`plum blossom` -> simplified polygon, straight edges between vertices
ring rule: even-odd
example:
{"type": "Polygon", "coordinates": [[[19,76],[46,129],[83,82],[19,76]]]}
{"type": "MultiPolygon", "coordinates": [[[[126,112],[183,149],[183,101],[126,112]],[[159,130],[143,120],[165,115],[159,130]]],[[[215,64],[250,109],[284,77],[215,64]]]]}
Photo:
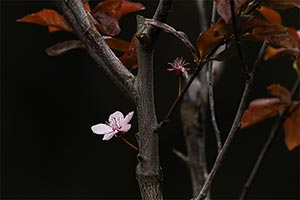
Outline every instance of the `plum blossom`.
{"type": "Polygon", "coordinates": [[[91,127],[92,130],[95,134],[104,135],[103,140],[109,140],[114,136],[118,136],[115,134],[121,133],[119,134],[124,134],[130,130],[131,126],[131,124],[129,124],[129,122],[132,118],[134,113],[133,111],[129,113],[124,117],[124,115],[119,111],[117,111],[115,112],[109,116],[109,120],[108,121],[106,124],[102,123],[95,125],[91,127]]]}
{"type": "Polygon", "coordinates": [[[189,64],[190,63],[185,63],[185,60],[182,58],[177,57],[172,63],[167,63],[171,65],[171,68],[168,68],[167,71],[175,71],[177,75],[181,75],[185,78],[187,79],[188,77],[188,70],[189,72],[190,68],[183,67],[185,66],[189,64]]]}

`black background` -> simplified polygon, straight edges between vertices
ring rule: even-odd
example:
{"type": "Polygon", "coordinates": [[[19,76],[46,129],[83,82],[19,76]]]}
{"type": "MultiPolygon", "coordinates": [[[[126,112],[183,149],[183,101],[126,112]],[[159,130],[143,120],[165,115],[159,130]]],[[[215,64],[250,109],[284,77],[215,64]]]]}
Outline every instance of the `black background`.
{"type": "MultiPolygon", "coordinates": [[[[107,199],[130,199],[139,198],[138,186],[135,178],[136,152],[117,139],[106,141],[91,132],[90,126],[105,121],[111,113],[117,110],[127,113],[134,108],[83,50],[76,50],[59,57],[48,57],[43,50],[55,43],[76,37],[67,32],[48,33],[47,29],[41,26],[16,22],[16,20],[30,13],[36,12],[44,8],[56,8],[50,1],[6,1],[1,1],[1,199],[23,199],[27,198],[46,199],[52,198],[69,199],[86,199],[90,198],[107,199]]],[[[239,132],[235,138],[228,154],[212,185],[212,198],[231,199],[237,198],[258,154],[270,131],[273,119],[271,119],[239,132]]],[[[299,148],[289,152],[284,143],[284,134],[282,130],[274,143],[250,191],[249,197],[253,199],[299,199],[299,148]]],[[[160,139],[160,155],[164,178],[163,191],[166,199],[187,199],[191,197],[191,188],[188,172],[182,162],[171,153],[173,148],[184,151],[184,141],[181,131],[181,125],[177,111],[170,124],[162,131],[160,139]]],[[[158,119],[161,120],[176,96],[177,81],[174,75],[166,71],[167,63],[179,55],[191,62],[191,58],[182,44],[170,34],[162,33],[158,39],[155,51],[155,84],[156,104],[158,119]]],[[[234,116],[242,89],[242,75],[239,58],[236,56],[227,62],[225,70],[216,87],[216,106],[217,116],[224,139],[234,116]]],[[[272,83],[279,83],[291,89],[296,76],[291,66],[291,62],[287,56],[271,62],[262,62],[249,100],[268,96],[265,88],[272,83]]],[[[200,31],[195,1],[175,1],[168,23],[180,30],[185,31],[194,43],[200,31]]],[[[123,31],[119,37],[129,41],[135,29],[135,14],[129,14],[120,21],[123,31]]],[[[299,28],[299,9],[290,9],[282,12],[285,25],[299,28]]],[[[210,131],[207,136],[207,152],[208,168],[212,166],[216,153],[214,137],[209,124],[210,131]]],[[[244,42],[243,46],[247,55],[248,64],[252,64],[260,44],[251,42],[244,42]]],[[[157,1],[143,1],[147,9],[139,13],[147,17],[152,17],[157,1]]],[[[133,127],[126,137],[135,144],[134,134],[137,130],[136,117],[133,118],[133,127]]]]}

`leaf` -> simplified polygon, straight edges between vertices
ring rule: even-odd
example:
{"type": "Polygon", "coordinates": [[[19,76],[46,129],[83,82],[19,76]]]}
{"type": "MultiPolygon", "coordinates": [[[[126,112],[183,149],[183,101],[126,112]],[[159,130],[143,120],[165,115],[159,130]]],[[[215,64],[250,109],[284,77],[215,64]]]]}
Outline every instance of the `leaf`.
{"type": "MultiPolygon", "coordinates": [[[[274,59],[279,57],[288,53],[290,53],[295,57],[294,59],[298,59],[297,58],[299,55],[300,54],[295,54],[293,51],[291,52],[290,49],[286,48],[275,48],[270,46],[265,50],[263,59],[266,60],[274,59]]],[[[300,38],[297,33],[297,32],[294,28],[288,27],[288,31],[289,33],[294,39],[298,44],[298,50],[300,46],[300,38]]]]}
{"type": "Polygon", "coordinates": [[[126,1],[123,0],[123,2],[121,6],[121,8],[122,16],[126,14],[128,14],[134,12],[140,11],[145,9],[144,5],[140,3],[138,3],[126,1]]]}
{"type": "Polygon", "coordinates": [[[133,36],[130,46],[120,58],[119,56],[120,61],[130,70],[134,69],[138,67],[136,46],[136,38],[137,37],[133,36]]]}
{"type": "Polygon", "coordinates": [[[221,20],[218,20],[216,24],[209,28],[206,32],[200,33],[200,34],[197,41],[197,47],[202,59],[205,59],[210,56],[211,53],[216,50],[219,46],[223,44],[227,41],[229,41],[229,39],[232,35],[233,34],[232,27],[231,25],[226,24],[224,20],[220,19],[221,20]]]}
{"type": "Polygon", "coordinates": [[[290,111],[292,111],[291,115],[286,119],[284,123],[285,135],[285,142],[289,151],[293,150],[295,148],[300,146],[300,104],[298,103],[293,103],[293,104],[291,107],[290,111]]]}
{"type": "Polygon", "coordinates": [[[280,47],[286,48],[295,55],[299,54],[298,44],[297,43],[293,37],[289,33],[287,28],[282,26],[278,24],[275,24],[269,21],[252,16],[246,15],[240,17],[239,21],[240,29],[239,31],[243,39],[254,39],[259,41],[263,41],[265,40],[269,42],[271,44],[280,47]]]}
{"type": "Polygon", "coordinates": [[[109,35],[114,36],[120,33],[121,30],[119,26],[118,20],[124,15],[133,12],[137,11],[142,10],[145,8],[142,4],[138,3],[129,2],[126,0],[106,0],[97,4],[95,8],[91,11],[92,16],[94,17],[97,22],[95,25],[99,30],[101,32],[109,35]]]}
{"type": "Polygon", "coordinates": [[[289,104],[290,102],[291,95],[289,91],[284,87],[278,84],[273,84],[267,87],[269,93],[274,96],[280,99],[281,101],[286,103],[289,104]]]}
{"type": "Polygon", "coordinates": [[[30,14],[16,21],[21,22],[31,23],[47,26],[49,30],[49,32],[60,31],[58,30],[72,31],[72,30],[67,24],[62,16],[54,10],[46,9],[44,9],[40,11],[39,12],[30,14]]]}
{"type": "Polygon", "coordinates": [[[276,11],[272,9],[262,6],[259,8],[259,12],[269,21],[275,23],[281,24],[282,20],[282,19],[279,13],[276,11]]]}
{"type": "MultiPolygon", "coordinates": [[[[219,15],[223,18],[226,23],[229,24],[232,16],[231,11],[231,9],[230,0],[215,0],[216,4],[217,11],[219,15]]],[[[246,1],[247,0],[234,0],[235,11],[237,14],[237,12],[240,8],[246,1]]]]}
{"type": "Polygon", "coordinates": [[[260,3],[259,4],[270,8],[281,9],[285,9],[293,7],[297,7],[300,8],[300,0],[256,0],[260,3]]]}
{"type": "Polygon", "coordinates": [[[287,108],[287,104],[279,99],[277,98],[265,98],[263,99],[257,99],[253,101],[250,103],[248,108],[243,114],[241,121],[241,127],[244,128],[255,124],[264,120],[275,116],[282,112],[287,108]]]}

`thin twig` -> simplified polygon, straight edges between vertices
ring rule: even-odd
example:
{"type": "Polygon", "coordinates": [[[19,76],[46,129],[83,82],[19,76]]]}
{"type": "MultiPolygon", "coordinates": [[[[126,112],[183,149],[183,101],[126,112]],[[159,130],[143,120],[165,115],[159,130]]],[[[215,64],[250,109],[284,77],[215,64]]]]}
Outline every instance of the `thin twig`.
{"type": "MultiPolygon", "coordinates": [[[[239,198],[239,200],[244,200],[248,194],[249,188],[253,182],[253,181],[257,174],[258,170],[259,170],[266,155],[279,132],[280,128],[289,115],[290,111],[289,113],[290,105],[277,119],[275,123],[272,128],[271,132],[258,157],[256,162],[244,186],[241,194],[239,198]]],[[[299,75],[295,83],[291,92],[290,102],[292,102],[293,97],[297,94],[298,94],[298,89],[300,82],[300,77],[299,75]]]]}
{"type": "Polygon", "coordinates": [[[132,144],[127,140],[123,137],[121,136],[120,138],[129,146],[134,149],[134,150],[139,151],[139,150],[136,146],[132,144]]]}
{"type": "Polygon", "coordinates": [[[240,126],[240,124],[241,118],[246,106],[246,101],[250,92],[253,82],[254,77],[256,70],[257,67],[261,60],[262,56],[267,44],[268,43],[264,42],[259,52],[253,67],[251,71],[248,75],[249,79],[246,79],[243,94],[241,98],[239,106],[233,123],[227,138],[220,152],[217,157],[212,169],[207,178],[199,194],[196,199],[197,200],[204,200],[206,197],[211,185],[212,181],[222,162],[228,150],[232,140],[240,126]]]}
{"type": "Polygon", "coordinates": [[[211,119],[215,135],[217,144],[217,149],[219,154],[220,152],[222,147],[221,134],[220,129],[219,131],[218,125],[216,119],[215,111],[214,100],[213,83],[213,76],[212,63],[209,63],[208,66],[208,86],[209,100],[209,104],[211,116],[211,119]]]}
{"type": "MultiPolygon", "coordinates": [[[[240,38],[238,32],[238,28],[237,19],[235,13],[235,0],[230,0],[230,5],[232,20],[232,25],[234,34],[235,42],[239,56],[241,59],[243,69],[245,74],[248,75],[249,75],[249,68],[246,61],[245,55],[242,50],[240,38]]],[[[247,78],[249,78],[248,76],[247,78]]]]}
{"type": "MultiPolygon", "coordinates": [[[[208,85],[209,103],[210,111],[211,115],[211,119],[215,135],[216,139],[218,153],[220,153],[222,147],[221,134],[220,130],[219,130],[216,118],[214,102],[213,80],[213,62],[215,61],[211,61],[208,65],[208,85]]],[[[211,19],[211,26],[213,26],[216,21],[216,1],[214,1],[213,4],[211,19]]]]}
{"type": "Polygon", "coordinates": [[[175,149],[173,149],[173,153],[179,158],[186,164],[189,164],[190,161],[189,158],[179,151],[175,149]]]}

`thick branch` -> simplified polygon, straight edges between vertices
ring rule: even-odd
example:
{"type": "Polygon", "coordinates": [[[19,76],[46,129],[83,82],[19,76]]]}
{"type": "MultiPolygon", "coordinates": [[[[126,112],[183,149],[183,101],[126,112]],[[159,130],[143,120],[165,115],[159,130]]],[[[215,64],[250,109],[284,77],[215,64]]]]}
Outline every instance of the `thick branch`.
{"type": "Polygon", "coordinates": [[[133,85],[135,76],[129,72],[126,68],[115,55],[108,46],[105,42],[103,38],[97,30],[89,20],[89,16],[85,11],[82,4],[81,0],[57,0],[56,2],[59,7],[62,11],[65,17],[74,30],[74,31],[85,46],[88,52],[99,66],[105,71],[116,85],[129,97],[133,100],[133,96],[134,90],[133,85]]]}
{"type": "MultiPolygon", "coordinates": [[[[158,29],[149,25],[146,25],[143,17],[138,16],[137,20],[138,28],[136,36],[137,38],[137,47],[138,65],[139,65],[137,78],[135,84],[135,88],[137,92],[136,100],[137,104],[137,109],[139,129],[139,133],[137,134],[137,138],[139,145],[139,151],[138,160],[139,162],[136,169],[136,174],[142,198],[145,200],[158,200],[163,199],[161,187],[162,176],[161,175],[159,159],[158,135],[155,131],[157,126],[157,122],[155,110],[153,85],[153,46],[158,35],[158,29]]],[[[171,6],[172,0],[161,0],[153,18],[159,21],[165,21],[168,13],[171,6]]]]}

